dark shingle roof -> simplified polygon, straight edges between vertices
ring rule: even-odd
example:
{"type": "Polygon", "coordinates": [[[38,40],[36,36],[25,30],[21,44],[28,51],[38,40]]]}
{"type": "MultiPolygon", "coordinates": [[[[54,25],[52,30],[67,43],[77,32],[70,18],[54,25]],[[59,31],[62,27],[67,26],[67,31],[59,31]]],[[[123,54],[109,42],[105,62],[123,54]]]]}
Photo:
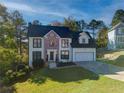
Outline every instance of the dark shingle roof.
{"type": "Polygon", "coordinates": [[[89,43],[87,44],[80,44],[77,40],[72,42],[71,44],[72,48],[95,48],[96,46],[95,40],[94,42],[92,39],[89,39],[89,43]]]}
{"type": "MultiPolygon", "coordinates": [[[[77,38],[81,35],[79,34],[82,33],[82,31],[78,31],[76,32],[71,32],[73,37],[76,38],[77,38]]],[[[88,36],[92,39],[91,35],[88,33],[90,32],[84,31],[88,36]]]]}
{"type": "Polygon", "coordinates": [[[84,32],[90,37],[89,42],[88,44],[81,44],[79,43],[79,39],[78,39],[80,35],[81,32],[82,34],[82,31],[74,32],[70,31],[68,27],[63,27],[53,26],[49,26],[35,25],[30,24],[28,28],[28,37],[42,37],[48,33],[48,32],[52,30],[58,34],[61,38],[72,38],[72,41],[71,46],[74,48],[95,48],[96,47],[94,39],[92,38],[88,32],[84,32]]]}
{"type": "Polygon", "coordinates": [[[31,37],[42,37],[48,33],[48,32],[52,30],[58,34],[61,38],[67,38],[71,37],[71,30],[70,32],[69,28],[65,27],[51,26],[47,26],[37,25],[30,25],[28,28],[28,36],[31,37]]]}
{"type": "Polygon", "coordinates": [[[73,36],[71,46],[74,48],[95,48],[96,46],[95,41],[91,36],[89,33],[90,32],[84,32],[90,37],[89,42],[88,44],[80,44],[79,41],[79,37],[81,32],[82,34],[82,31],[78,32],[73,32],[73,36]]]}

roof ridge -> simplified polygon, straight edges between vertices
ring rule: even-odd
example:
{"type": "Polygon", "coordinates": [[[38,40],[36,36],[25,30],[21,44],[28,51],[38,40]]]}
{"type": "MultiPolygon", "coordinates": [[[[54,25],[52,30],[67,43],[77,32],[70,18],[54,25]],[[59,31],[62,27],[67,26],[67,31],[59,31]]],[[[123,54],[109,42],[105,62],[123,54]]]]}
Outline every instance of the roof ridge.
{"type": "Polygon", "coordinates": [[[120,22],[111,28],[110,28],[109,32],[110,31],[122,24],[124,24],[124,22],[120,22]]]}

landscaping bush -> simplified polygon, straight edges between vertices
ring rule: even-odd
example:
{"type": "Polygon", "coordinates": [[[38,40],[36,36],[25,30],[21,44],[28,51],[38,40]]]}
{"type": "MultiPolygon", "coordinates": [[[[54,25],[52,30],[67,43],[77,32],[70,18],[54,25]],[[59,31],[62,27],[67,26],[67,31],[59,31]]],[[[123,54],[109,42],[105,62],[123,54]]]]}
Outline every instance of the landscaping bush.
{"type": "Polygon", "coordinates": [[[103,56],[103,54],[100,54],[100,53],[95,56],[98,58],[102,58],[103,56]]]}
{"type": "Polygon", "coordinates": [[[19,64],[17,67],[17,71],[22,71],[27,73],[31,71],[31,68],[30,70],[29,66],[23,64],[19,64]]]}
{"type": "Polygon", "coordinates": [[[24,64],[20,64],[18,65],[17,66],[17,71],[22,70],[26,67],[25,66],[24,64]]]}
{"type": "Polygon", "coordinates": [[[16,93],[16,89],[12,86],[9,87],[5,86],[0,88],[0,93],[16,93]]]}
{"type": "Polygon", "coordinates": [[[37,60],[33,61],[33,67],[36,68],[43,68],[45,65],[45,61],[42,59],[37,60]]]}
{"type": "Polygon", "coordinates": [[[31,71],[29,67],[30,66],[27,66],[23,64],[17,66],[17,70],[16,71],[14,70],[8,70],[5,74],[5,76],[3,80],[5,84],[7,84],[20,79],[27,75],[27,73],[28,75],[30,71],[31,71]]]}
{"type": "Polygon", "coordinates": [[[22,55],[22,62],[27,65],[28,65],[28,54],[24,53],[22,55]]]}
{"type": "Polygon", "coordinates": [[[12,69],[14,69],[15,68],[20,57],[19,56],[17,53],[17,50],[15,49],[7,49],[0,46],[0,76],[3,76],[7,70],[12,69]]]}

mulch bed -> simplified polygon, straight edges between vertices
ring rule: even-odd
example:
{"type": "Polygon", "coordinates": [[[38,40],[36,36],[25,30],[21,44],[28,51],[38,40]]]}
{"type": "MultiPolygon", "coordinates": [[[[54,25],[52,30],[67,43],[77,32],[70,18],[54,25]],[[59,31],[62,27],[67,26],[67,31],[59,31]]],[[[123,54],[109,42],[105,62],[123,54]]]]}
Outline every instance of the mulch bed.
{"type": "Polygon", "coordinates": [[[58,64],[57,62],[57,67],[61,67],[68,66],[72,66],[77,65],[75,63],[71,62],[59,62],[58,64]]]}

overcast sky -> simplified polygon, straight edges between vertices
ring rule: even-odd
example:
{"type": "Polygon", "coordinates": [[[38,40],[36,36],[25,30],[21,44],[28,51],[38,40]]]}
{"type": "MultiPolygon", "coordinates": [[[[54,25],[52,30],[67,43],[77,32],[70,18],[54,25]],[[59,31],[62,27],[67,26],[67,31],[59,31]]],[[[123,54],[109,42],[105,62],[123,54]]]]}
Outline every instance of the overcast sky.
{"type": "Polygon", "coordinates": [[[92,19],[98,19],[102,20],[107,24],[109,25],[111,22],[112,18],[114,14],[117,9],[124,9],[124,0],[0,0],[0,3],[4,5],[8,8],[9,11],[15,10],[19,10],[23,15],[24,19],[28,22],[30,22],[35,19],[40,21],[41,23],[45,24],[49,24],[50,22],[58,20],[59,21],[63,21],[64,16],[65,17],[72,16],[76,19],[78,20],[83,19],[87,22],[88,22],[92,19]]]}

